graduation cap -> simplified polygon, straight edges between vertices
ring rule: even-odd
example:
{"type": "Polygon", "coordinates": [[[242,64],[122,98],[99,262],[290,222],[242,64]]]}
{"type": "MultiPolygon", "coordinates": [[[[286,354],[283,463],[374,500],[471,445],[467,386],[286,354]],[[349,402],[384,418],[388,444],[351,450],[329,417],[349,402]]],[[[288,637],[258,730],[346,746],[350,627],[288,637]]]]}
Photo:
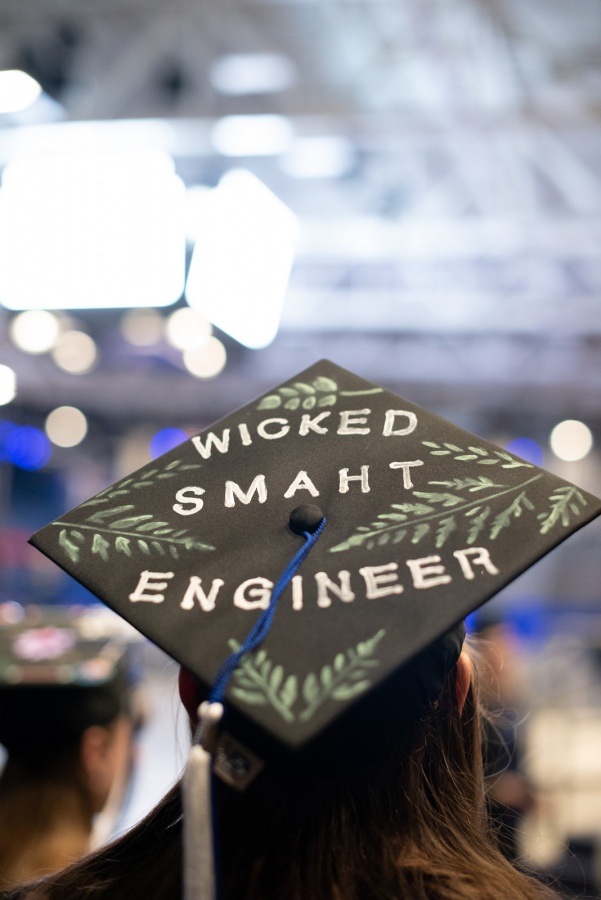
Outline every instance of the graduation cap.
{"type": "Polygon", "coordinates": [[[79,738],[87,726],[108,724],[131,703],[130,690],[132,675],[128,651],[131,636],[126,637],[122,628],[93,611],[63,606],[21,606],[11,603],[0,605],[0,742],[20,759],[38,765],[41,757],[48,761],[79,738]]]}
{"type": "MultiPolygon", "coordinates": [[[[546,553],[601,512],[601,501],[579,488],[397,396],[329,362],[322,361],[103,491],[35,534],[30,541],[182,665],[195,681],[198,699],[210,697],[201,707],[201,726],[187,766],[185,822],[207,820],[202,783],[208,763],[229,783],[243,789],[262,767],[297,766],[296,771],[331,771],[351,765],[402,714],[409,725],[439,694],[460,653],[465,633],[464,619],[546,553]]],[[[214,897],[210,828],[186,830],[188,897],[214,897]],[[199,852],[198,833],[210,836],[199,852]]]]}
{"type": "Polygon", "coordinates": [[[225,659],[238,651],[225,691],[228,730],[265,761],[328,759],[324,747],[346,747],[385,716],[388,705],[401,699],[417,711],[439,691],[461,648],[463,619],[554,547],[601,512],[601,501],[575,486],[328,361],[322,361],[91,498],[35,534],[30,541],[193,674],[201,695],[207,696],[225,659]],[[274,587],[305,541],[304,533],[315,541],[279,596],[277,609],[256,650],[240,655],[249,632],[267,612],[274,587]]]}

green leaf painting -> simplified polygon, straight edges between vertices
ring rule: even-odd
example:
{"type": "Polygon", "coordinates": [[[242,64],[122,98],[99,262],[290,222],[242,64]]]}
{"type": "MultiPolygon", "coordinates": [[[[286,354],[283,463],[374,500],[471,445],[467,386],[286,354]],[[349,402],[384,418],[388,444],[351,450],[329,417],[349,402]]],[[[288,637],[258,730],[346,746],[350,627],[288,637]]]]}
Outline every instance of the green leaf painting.
{"type": "Polygon", "coordinates": [[[101,505],[110,503],[117,498],[125,498],[142,489],[155,486],[156,484],[193,470],[197,470],[201,467],[201,463],[185,463],[179,459],[172,461],[162,469],[157,467],[137,473],[105,489],[86,502],[81,505],[82,508],[101,505]]]}
{"type": "Polygon", "coordinates": [[[158,467],[135,475],[103,491],[79,508],[89,508],[89,513],[83,522],[73,523],[63,520],[54,523],[59,529],[58,544],[73,564],[79,564],[83,559],[91,557],[107,562],[120,556],[165,557],[176,560],[180,559],[182,553],[193,551],[211,551],[216,549],[185,528],[179,529],[167,521],[156,518],[152,513],[138,513],[135,502],[139,490],[199,468],[201,464],[185,464],[175,459],[162,469],[158,467]],[[131,502],[122,502],[112,506],[110,501],[125,499],[131,502]]]}
{"type": "Polygon", "coordinates": [[[546,534],[559,524],[566,528],[570,525],[572,515],[578,516],[581,510],[586,504],[586,500],[576,486],[566,485],[557,488],[549,499],[550,507],[547,511],[538,514],[541,534],[546,534]]]}
{"type": "MultiPolygon", "coordinates": [[[[233,675],[232,694],[244,702],[253,705],[270,705],[286,722],[309,721],[319,708],[328,701],[344,702],[358,696],[371,686],[370,672],[380,664],[375,655],[378,645],[386,633],[382,628],[372,637],[343,652],[337,653],[331,663],[324,665],[318,673],[310,672],[301,681],[296,674],[286,674],[282,665],[274,665],[263,649],[244,655],[233,675]]],[[[240,643],[230,638],[229,645],[234,652],[240,649],[240,643]]]]}
{"type": "Polygon", "coordinates": [[[470,461],[476,464],[489,466],[498,465],[502,469],[525,468],[534,468],[531,464],[515,457],[504,451],[497,449],[490,451],[486,449],[473,446],[463,449],[454,444],[445,442],[441,444],[431,441],[422,441],[423,446],[427,448],[431,456],[451,456],[455,461],[464,462],[470,461]]]}
{"type": "MultiPolygon", "coordinates": [[[[430,533],[434,534],[436,548],[442,548],[454,532],[464,534],[467,545],[471,546],[484,537],[494,540],[523,516],[532,516],[538,519],[538,531],[543,535],[557,527],[569,527],[574,519],[580,515],[587,502],[582,493],[571,485],[557,487],[548,498],[545,509],[536,506],[527,489],[544,476],[540,473],[514,486],[506,486],[483,476],[428,482],[429,486],[447,490],[413,491],[414,501],[393,504],[367,525],[361,525],[344,541],[331,548],[329,552],[342,552],[357,546],[363,546],[369,550],[387,543],[398,543],[408,537],[415,545],[430,533]]],[[[450,452],[455,452],[454,445],[446,445],[450,452]]]]}
{"type": "Polygon", "coordinates": [[[310,383],[298,382],[278,388],[276,393],[268,395],[262,398],[257,407],[258,410],[270,410],[280,408],[292,410],[300,409],[307,410],[315,409],[319,410],[335,405],[340,397],[361,396],[382,393],[383,388],[374,388],[355,391],[346,391],[340,390],[338,384],[328,377],[319,376],[310,383]]]}

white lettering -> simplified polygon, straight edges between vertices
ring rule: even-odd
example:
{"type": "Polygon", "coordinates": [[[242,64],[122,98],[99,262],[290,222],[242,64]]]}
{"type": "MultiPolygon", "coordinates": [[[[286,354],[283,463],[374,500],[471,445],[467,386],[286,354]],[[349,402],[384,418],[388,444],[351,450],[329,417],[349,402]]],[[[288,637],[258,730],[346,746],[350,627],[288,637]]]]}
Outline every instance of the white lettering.
{"type": "Polygon", "coordinates": [[[293,576],[291,584],[292,588],[292,606],[293,610],[298,611],[302,610],[303,606],[303,577],[299,575],[293,576]]]}
{"type": "Polygon", "coordinates": [[[259,502],[264,503],[267,498],[267,489],[264,475],[261,474],[256,476],[245,494],[238,484],[232,481],[226,481],[225,488],[225,506],[230,508],[235,506],[235,496],[244,504],[248,505],[255,493],[257,493],[259,502]]]}
{"type": "Polygon", "coordinates": [[[319,434],[324,434],[328,433],[328,429],[319,425],[318,423],[327,417],[331,415],[331,411],[325,411],[312,418],[309,414],[303,414],[299,430],[299,435],[304,436],[311,430],[319,434]]]}
{"type": "Polygon", "coordinates": [[[301,470],[285,493],[283,498],[290,499],[299,489],[308,490],[313,497],[319,497],[319,492],[305,471],[301,470]]]}
{"type": "Polygon", "coordinates": [[[135,602],[143,601],[157,604],[163,602],[165,598],[163,594],[151,594],[145,593],[146,590],[157,591],[164,591],[168,586],[168,581],[158,581],[155,579],[169,579],[173,578],[175,573],[171,572],[152,572],[145,570],[141,572],[139,581],[133,593],[129,595],[130,601],[135,602]]]}
{"type": "Polygon", "coordinates": [[[238,427],[241,439],[243,445],[246,446],[250,445],[252,442],[248,427],[245,423],[239,423],[238,427]]]}
{"type": "Polygon", "coordinates": [[[218,578],[212,581],[211,588],[207,597],[201,586],[201,578],[196,576],[191,576],[187,590],[180,604],[181,609],[190,610],[194,608],[194,599],[198,600],[200,606],[203,611],[212,611],[215,607],[216,598],[220,588],[225,582],[218,578]]]}
{"type": "Polygon", "coordinates": [[[229,446],[230,429],[224,429],[221,439],[211,432],[207,435],[205,445],[203,445],[202,440],[200,436],[196,436],[192,438],[192,442],[199,453],[204,459],[209,459],[211,455],[211,449],[213,445],[220,453],[227,453],[229,446]]]}
{"type": "Polygon", "coordinates": [[[403,485],[405,489],[409,489],[413,488],[413,484],[411,480],[410,469],[414,467],[422,466],[424,464],[422,460],[413,460],[415,461],[395,462],[391,462],[388,466],[392,469],[402,469],[403,473],[403,485]]]}
{"type": "Polygon", "coordinates": [[[178,514],[183,516],[195,514],[203,508],[203,500],[199,497],[206,492],[203,488],[195,486],[189,486],[179,490],[174,497],[178,502],[173,505],[172,509],[178,514]],[[193,496],[188,496],[190,494],[193,496]]]}
{"type": "Polygon", "coordinates": [[[269,605],[272,590],[274,586],[272,582],[265,578],[261,577],[249,579],[241,584],[236,590],[234,596],[234,605],[241,609],[247,610],[260,609],[267,609],[269,605]],[[248,587],[248,597],[257,599],[249,600],[245,595],[248,587]]]}
{"type": "Polygon", "coordinates": [[[471,564],[482,565],[487,572],[492,575],[498,575],[499,571],[492,561],[488,549],[481,547],[476,547],[472,548],[454,551],[453,555],[457,558],[461,567],[464,577],[468,580],[472,580],[476,577],[471,564]],[[469,556],[473,556],[473,560],[470,562],[469,556]]]}
{"type": "Polygon", "coordinates": [[[413,432],[418,424],[417,416],[413,412],[402,410],[391,410],[386,410],[383,432],[383,436],[404,436],[413,432]],[[408,425],[402,428],[393,431],[394,422],[396,416],[405,416],[408,420],[408,425]]]}
{"type": "Polygon", "coordinates": [[[364,409],[360,410],[340,411],[340,424],[337,433],[341,435],[358,434],[367,434],[371,431],[369,427],[364,428],[354,427],[353,426],[366,424],[367,420],[366,416],[371,413],[371,409],[364,409]]]}
{"type": "Polygon", "coordinates": [[[315,578],[317,585],[317,605],[322,608],[326,608],[330,606],[332,602],[328,594],[328,590],[335,594],[338,598],[344,602],[352,602],[355,598],[355,594],[352,592],[350,584],[350,572],[343,570],[338,573],[340,584],[332,581],[325,572],[319,572],[315,573],[315,578]]]}
{"type": "Polygon", "coordinates": [[[394,562],[385,565],[364,567],[359,569],[359,573],[363,576],[366,586],[366,595],[367,599],[377,599],[383,597],[403,593],[403,586],[397,583],[397,576],[398,564],[394,562]],[[384,587],[381,585],[389,585],[384,587]]]}
{"type": "Polygon", "coordinates": [[[431,556],[415,560],[406,560],[406,563],[410,570],[413,580],[414,587],[418,589],[423,589],[439,585],[448,583],[452,580],[450,576],[446,574],[444,566],[438,565],[441,561],[440,556],[431,556]]]}
{"type": "Polygon", "coordinates": [[[366,493],[370,491],[368,480],[368,474],[369,466],[364,464],[361,468],[361,475],[351,476],[348,475],[349,469],[345,468],[339,470],[339,493],[347,493],[349,490],[349,482],[354,481],[361,481],[361,492],[366,493]]]}
{"type": "Polygon", "coordinates": [[[290,429],[287,418],[270,418],[262,421],[257,427],[257,433],[262,437],[269,440],[277,439],[286,435],[290,429]],[[270,433],[266,431],[266,426],[267,426],[273,423],[281,424],[282,428],[276,432],[270,433]]]}

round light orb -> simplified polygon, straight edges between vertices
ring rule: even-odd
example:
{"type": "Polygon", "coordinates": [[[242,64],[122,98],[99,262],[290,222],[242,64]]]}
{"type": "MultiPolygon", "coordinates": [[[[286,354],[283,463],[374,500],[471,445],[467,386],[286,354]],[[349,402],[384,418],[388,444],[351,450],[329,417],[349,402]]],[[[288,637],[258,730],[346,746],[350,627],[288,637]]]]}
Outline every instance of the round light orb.
{"type": "Polygon", "coordinates": [[[57,366],[68,373],[77,374],[84,374],[92,370],[97,358],[97,349],[94,340],[86,333],[72,329],[60,335],[55,346],[52,351],[52,357],[57,366]]]}
{"type": "Polygon", "coordinates": [[[160,342],[163,336],[164,328],[164,321],[162,316],[153,309],[135,309],[127,312],[121,319],[120,328],[123,338],[133,346],[145,347],[152,346],[160,342]]]}
{"type": "Polygon", "coordinates": [[[28,310],[17,315],[12,319],[9,330],[11,338],[16,347],[29,354],[40,354],[45,353],[52,349],[58,338],[60,330],[59,320],[55,315],[46,310],[28,310]]]}
{"type": "Polygon", "coordinates": [[[578,461],[587,456],[593,445],[593,436],[587,425],[580,421],[571,419],[560,422],[553,428],[550,438],[550,445],[553,452],[558,458],[564,461],[578,461]]]}
{"type": "Polygon", "coordinates": [[[33,426],[21,426],[14,429],[6,441],[5,452],[7,460],[19,468],[31,471],[35,471],[43,468],[51,457],[52,450],[47,436],[39,429],[33,426]]]}
{"type": "Polygon", "coordinates": [[[16,396],[17,385],[16,374],[13,369],[6,365],[0,363],[0,405],[5,405],[11,402],[16,396]]]}
{"type": "Polygon", "coordinates": [[[40,84],[26,72],[18,69],[0,70],[0,113],[10,113],[19,112],[33,105],[40,95],[42,90],[40,84]]]}
{"type": "Polygon", "coordinates": [[[87,433],[88,425],[85,415],[77,408],[70,406],[62,406],[53,410],[46,419],[45,428],[48,438],[57,446],[65,448],[73,447],[81,443],[87,433]]]}
{"type": "Polygon", "coordinates": [[[212,326],[208,320],[189,307],[183,307],[173,312],[167,320],[166,335],[168,342],[177,349],[184,351],[195,349],[205,344],[212,334],[212,326]]]}
{"type": "Polygon", "coordinates": [[[155,459],[179,445],[188,439],[188,434],[180,428],[167,427],[154,434],[150,441],[149,448],[152,459],[155,459]]]}
{"type": "Polygon", "coordinates": [[[183,351],[183,360],[187,370],[193,375],[199,378],[208,379],[215,377],[222,371],[226,363],[227,356],[225,347],[221,341],[212,335],[201,347],[183,351]]]}
{"type": "Polygon", "coordinates": [[[512,440],[506,445],[505,449],[528,462],[537,466],[542,466],[544,462],[544,455],[542,447],[535,441],[529,438],[521,437],[517,437],[512,440]]]}

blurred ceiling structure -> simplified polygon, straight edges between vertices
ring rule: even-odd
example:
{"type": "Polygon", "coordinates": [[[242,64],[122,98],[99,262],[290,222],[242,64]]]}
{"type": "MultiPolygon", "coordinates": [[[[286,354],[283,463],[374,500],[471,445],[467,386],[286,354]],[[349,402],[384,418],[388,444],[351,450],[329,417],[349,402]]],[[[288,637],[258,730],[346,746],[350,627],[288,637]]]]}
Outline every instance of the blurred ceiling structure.
{"type": "Polygon", "coordinates": [[[193,378],[163,346],[149,354],[127,346],[117,331],[120,313],[111,310],[73,313],[99,345],[100,362],[93,374],[75,377],[58,370],[47,356],[29,357],[10,345],[7,328],[14,313],[0,310],[0,355],[18,376],[17,407],[27,415],[46,414],[57,402],[74,405],[118,430],[132,421],[205,424],[323,356],[445,413],[483,418],[495,429],[539,415],[601,417],[601,42],[601,5],[595,0],[380,0],[181,0],[168,5],[154,0],[36,0],[26,4],[4,0],[0,7],[0,68],[22,68],[42,84],[46,103],[35,112],[0,116],[0,167],[33,148],[53,152],[70,145],[84,122],[98,124],[90,140],[106,147],[153,146],[169,152],[186,186],[212,186],[234,165],[249,169],[299,216],[300,236],[279,335],[268,348],[250,351],[225,338],[229,363],[215,381],[193,378]],[[231,158],[216,146],[215,125],[230,116],[280,116],[288,135],[278,151],[231,158]],[[224,82],[224,66],[231,54],[270,54],[281,79],[269,88],[224,82]],[[299,148],[313,146],[323,169],[310,177],[299,169],[299,148]]]}

